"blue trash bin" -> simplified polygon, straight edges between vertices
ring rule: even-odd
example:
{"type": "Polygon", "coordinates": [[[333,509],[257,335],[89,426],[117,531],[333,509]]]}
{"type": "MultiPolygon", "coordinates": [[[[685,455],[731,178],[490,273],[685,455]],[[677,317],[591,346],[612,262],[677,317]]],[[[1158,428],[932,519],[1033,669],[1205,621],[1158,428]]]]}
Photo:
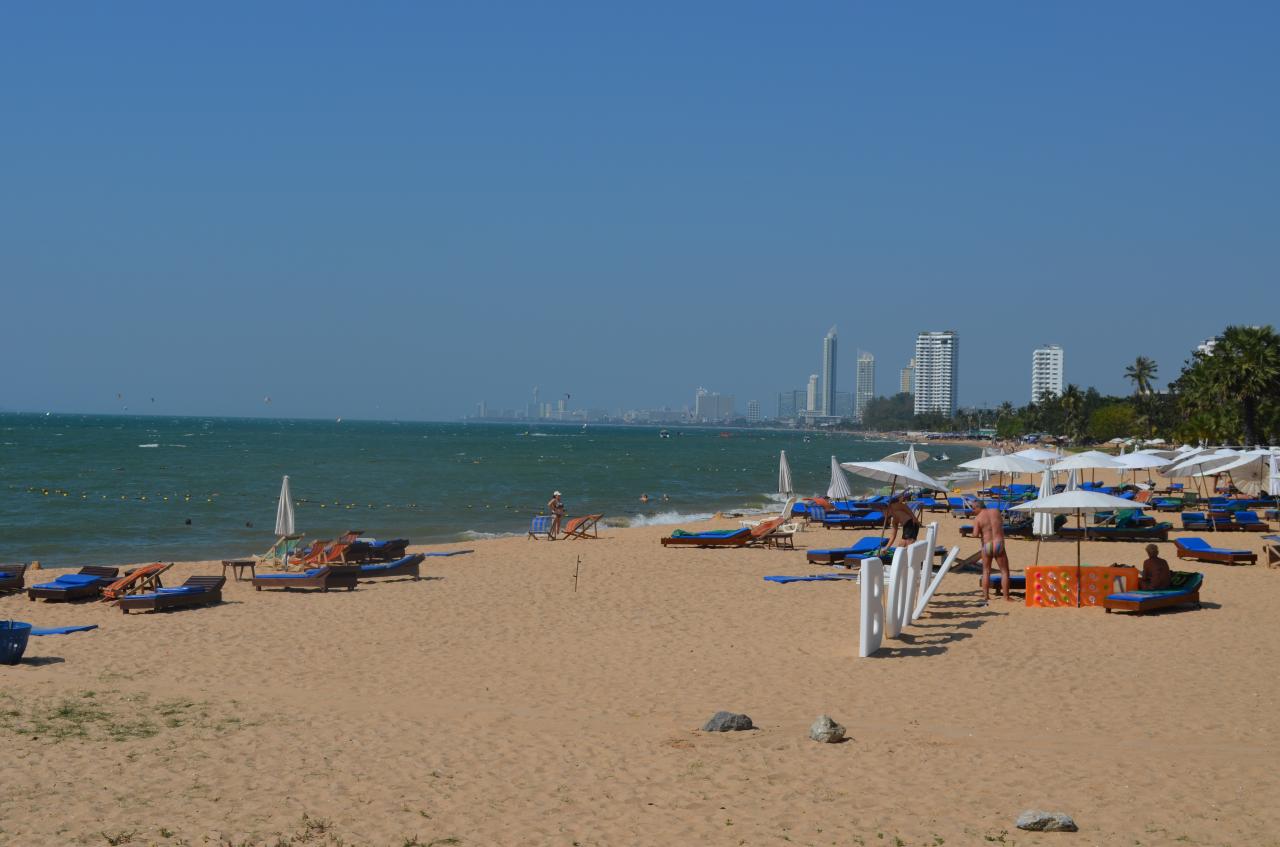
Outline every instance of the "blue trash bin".
{"type": "Polygon", "coordinates": [[[20,662],[25,651],[32,628],[31,624],[22,621],[0,621],[0,664],[11,665],[16,665],[20,662]]]}

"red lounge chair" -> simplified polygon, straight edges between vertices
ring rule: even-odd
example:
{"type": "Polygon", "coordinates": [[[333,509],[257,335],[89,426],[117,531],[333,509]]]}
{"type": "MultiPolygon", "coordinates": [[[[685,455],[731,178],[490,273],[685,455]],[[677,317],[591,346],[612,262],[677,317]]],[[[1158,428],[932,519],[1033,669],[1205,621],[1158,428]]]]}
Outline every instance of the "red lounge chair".
{"type": "Polygon", "coordinates": [[[564,540],[577,538],[584,539],[598,537],[597,525],[604,516],[602,513],[571,518],[562,528],[564,540]]]}

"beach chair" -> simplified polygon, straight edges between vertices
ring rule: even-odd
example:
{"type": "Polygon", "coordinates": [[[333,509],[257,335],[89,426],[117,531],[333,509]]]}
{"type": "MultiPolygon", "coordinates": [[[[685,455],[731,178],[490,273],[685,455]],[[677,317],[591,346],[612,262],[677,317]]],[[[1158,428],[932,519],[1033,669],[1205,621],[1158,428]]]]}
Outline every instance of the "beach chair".
{"type": "Polygon", "coordinates": [[[31,586],[27,590],[28,600],[44,599],[50,601],[68,601],[98,597],[104,587],[112,583],[120,573],[117,567],[87,566],[80,569],[78,574],[62,574],[51,582],[31,586]]]}
{"type": "Polygon", "coordinates": [[[262,554],[250,557],[258,564],[271,564],[282,565],[298,552],[298,549],[302,542],[303,534],[278,537],[275,543],[262,554]]]}
{"type": "Polygon", "coordinates": [[[1203,574],[1195,572],[1184,572],[1176,571],[1171,574],[1172,580],[1170,589],[1155,591],[1134,591],[1112,594],[1105,597],[1102,604],[1108,614],[1114,611],[1131,611],[1138,615],[1158,609],[1174,606],[1191,604],[1200,609],[1199,590],[1203,581],[1203,574]]]}
{"type": "Polygon", "coordinates": [[[1213,526],[1203,513],[1197,512],[1183,512],[1180,517],[1183,531],[1206,531],[1211,530],[1213,526]]]}
{"type": "Polygon", "coordinates": [[[356,544],[366,544],[369,550],[368,561],[373,562],[392,562],[403,558],[407,555],[407,548],[410,542],[408,538],[397,538],[380,541],[372,539],[362,539],[357,540],[356,544]]]}
{"type": "MultiPolygon", "coordinates": [[[[1025,592],[1026,588],[1026,578],[1025,574],[1017,574],[1010,572],[1009,585],[1011,595],[1015,591],[1020,591],[1025,592]]],[[[993,568],[993,572],[988,574],[988,581],[990,588],[998,592],[1002,590],[1002,577],[997,568],[993,568]]],[[[981,589],[981,577],[978,585],[981,589]]]]}
{"type": "Polygon", "coordinates": [[[325,540],[318,540],[312,542],[307,548],[299,548],[294,556],[288,560],[289,564],[298,565],[305,565],[314,564],[320,562],[326,549],[332,542],[325,540]]]}
{"type": "Polygon", "coordinates": [[[173,567],[172,563],[156,563],[150,565],[146,565],[126,571],[122,577],[102,589],[102,600],[107,601],[115,601],[128,594],[152,592],[164,587],[160,576],[166,571],[173,567]]]}
{"type": "Polygon", "coordinates": [[[131,611],[155,611],[220,603],[222,599],[221,591],[225,583],[225,577],[216,575],[207,576],[191,576],[181,586],[170,588],[158,588],[154,591],[127,595],[120,598],[118,604],[123,613],[127,614],[131,611]]]}
{"type": "Polygon", "coordinates": [[[28,567],[28,563],[0,563],[0,592],[15,592],[23,590],[25,586],[25,573],[28,567]]]}
{"type": "Polygon", "coordinates": [[[1178,559],[1225,564],[1256,564],[1257,554],[1247,550],[1220,548],[1214,547],[1200,537],[1176,538],[1175,543],[1178,559]]]}
{"type": "Polygon", "coordinates": [[[773,518],[750,528],[743,527],[736,530],[715,530],[696,533],[689,533],[678,529],[673,532],[671,536],[660,539],[663,546],[730,547],[743,547],[768,543],[767,538],[783,524],[783,518],[773,518]]]}
{"type": "Polygon", "coordinates": [[[871,536],[867,536],[860,539],[853,545],[841,548],[821,549],[814,549],[806,551],[807,562],[814,564],[838,564],[850,559],[859,560],[877,555],[887,543],[887,539],[871,536]]]}
{"type": "Polygon", "coordinates": [[[1268,535],[1261,538],[1265,542],[1264,551],[1267,555],[1267,559],[1268,567],[1274,567],[1280,564],[1280,535],[1268,535]]]}
{"type": "Polygon", "coordinates": [[[540,515],[532,518],[528,533],[528,537],[535,540],[541,536],[549,540],[554,540],[550,533],[550,529],[552,521],[552,516],[544,515],[540,515]]]}
{"type": "Polygon", "coordinates": [[[1150,526],[1096,526],[1079,528],[1063,526],[1056,533],[1063,539],[1081,539],[1099,541],[1168,541],[1168,535],[1172,525],[1166,522],[1150,526]]]}
{"type": "Polygon", "coordinates": [[[576,517],[568,520],[562,527],[563,533],[562,537],[564,540],[598,538],[598,523],[604,517],[603,513],[576,517]]]}
{"type": "Polygon", "coordinates": [[[253,586],[257,591],[266,588],[289,589],[318,589],[324,593],[332,589],[346,588],[351,591],[355,588],[359,577],[360,565],[338,565],[334,564],[310,569],[300,573],[268,573],[255,575],[252,579],[253,586]]]}
{"type": "Polygon", "coordinates": [[[359,566],[358,579],[364,579],[383,578],[407,576],[416,581],[420,579],[420,565],[425,559],[425,554],[411,554],[393,562],[363,564],[359,566]]]}
{"type": "Polygon", "coordinates": [[[1269,531],[1270,528],[1268,524],[1260,520],[1256,512],[1248,510],[1239,510],[1234,513],[1233,517],[1236,527],[1239,531],[1262,532],[1269,531]]]}
{"type": "Polygon", "coordinates": [[[973,506],[962,497],[948,497],[947,500],[950,515],[963,518],[972,518],[974,514],[973,506]]]}

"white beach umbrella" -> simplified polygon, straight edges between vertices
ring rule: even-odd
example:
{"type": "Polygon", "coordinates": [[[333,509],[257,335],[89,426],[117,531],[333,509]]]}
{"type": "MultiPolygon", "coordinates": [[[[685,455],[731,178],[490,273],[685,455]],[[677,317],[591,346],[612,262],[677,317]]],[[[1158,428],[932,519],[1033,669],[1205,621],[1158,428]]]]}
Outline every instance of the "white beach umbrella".
{"type": "Polygon", "coordinates": [[[778,495],[786,497],[794,494],[794,488],[792,480],[791,471],[785,450],[780,451],[778,486],[778,495]]]}
{"type": "MultiPolygon", "coordinates": [[[[1115,511],[1121,509],[1140,509],[1147,508],[1147,504],[1138,503],[1098,492],[1071,490],[1044,497],[1013,507],[1016,510],[1052,515],[1059,514],[1074,514],[1077,519],[1077,581],[1081,562],[1081,543],[1083,535],[1082,516],[1102,511],[1115,511]]],[[[1077,601],[1079,605],[1079,595],[1077,591],[1077,601]]]]}
{"type": "Polygon", "coordinates": [[[1168,460],[1158,455],[1142,452],[1136,452],[1116,457],[1118,461],[1127,469],[1133,471],[1135,485],[1137,478],[1137,471],[1144,469],[1148,470],[1161,467],[1167,464],[1168,460]]]}
{"type": "Polygon", "coordinates": [[[843,472],[836,456],[831,456],[831,478],[827,492],[828,500],[850,500],[853,496],[847,478],[843,472]]]}
{"type": "MultiPolygon", "coordinates": [[[[945,485],[920,471],[897,462],[844,462],[841,467],[861,476],[891,484],[891,496],[900,480],[906,486],[912,484],[935,490],[946,490],[945,485]]],[[[882,531],[882,536],[888,524],[887,516],[882,531]]]]}
{"type": "Polygon", "coordinates": [[[295,534],[295,515],[294,504],[291,494],[289,482],[289,477],[285,475],[282,482],[276,517],[275,532],[278,537],[285,537],[295,534]]]}
{"type": "Polygon", "coordinates": [[[1256,449],[1237,454],[1233,457],[1222,457],[1231,459],[1223,464],[1211,465],[1192,475],[1198,477],[1214,476],[1225,473],[1230,474],[1232,481],[1252,492],[1260,491],[1269,478],[1271,466],[1274,455],[1270,450],[1256,449]]]}
{"type": "Polygon", "coordinates": [[[960,467],[977,470],[985,470],[1003,473],[1020,474],[1042,473],[1047,467],[1042,462],[1013,454],[987,456],[961,463],[960,467]]]}
{"type": "Polygon", "coordinates": [[[1051,466],[1053,471],[1080,469],[1118,469],[1124,467],[1116,458],[1097,451],[1087,451],[1065,457],[1051,466]]]}
{"type": "Polygon", "coordinates": [[[1056,461],[1061,458],[1060,454],[1040,448],[1029,448],[1017,452],[1011,455],[1040,462],[1051,461],[1056,461]]]}
{"type": "Polygon", "coordinates": [[[916,451],[913,445],[909,445],[909,449],[905,451],[899,451],[886,456],[880,461],[893,462],[899,462],[918,469],[919,462],[931,460],[931,455],[923,451],[916,451]],[[911,463],[914,458],[914,464],[911,463]]]}
{"type": "MultiPolygon", "coordinates": [[[[1039,538],[1047,537],[1054,534],[1053,521],[1053,515],[1047,512],[1039,512],[1034,514],[1033,523],[1033,533],[1039,538]]],[[[1054,473],[1046,468],[1043,472],[1042,479],[1038,494],[1038,499],[1043,499],[1052,495],[1054,486],[1052,477],[1054,473]]],[[[1038,565],[1039,542],[1038,541],[1036,561],[1038,565]]]]}

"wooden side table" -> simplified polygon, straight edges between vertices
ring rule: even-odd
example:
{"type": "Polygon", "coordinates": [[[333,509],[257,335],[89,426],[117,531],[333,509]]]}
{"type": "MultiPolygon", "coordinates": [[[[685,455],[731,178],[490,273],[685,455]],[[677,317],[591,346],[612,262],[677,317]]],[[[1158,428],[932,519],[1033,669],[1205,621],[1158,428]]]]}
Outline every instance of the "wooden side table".
{"type": "Polygon", "coordinates": [[[235,581],[242,581],[242,574],[247,569],[254,576],[256,576],[256,561],[251,559],[239,559],[237,560],[222,560],[222,574],[225,579],[227,567],[232,568],[233,574],[235,581]]]}

